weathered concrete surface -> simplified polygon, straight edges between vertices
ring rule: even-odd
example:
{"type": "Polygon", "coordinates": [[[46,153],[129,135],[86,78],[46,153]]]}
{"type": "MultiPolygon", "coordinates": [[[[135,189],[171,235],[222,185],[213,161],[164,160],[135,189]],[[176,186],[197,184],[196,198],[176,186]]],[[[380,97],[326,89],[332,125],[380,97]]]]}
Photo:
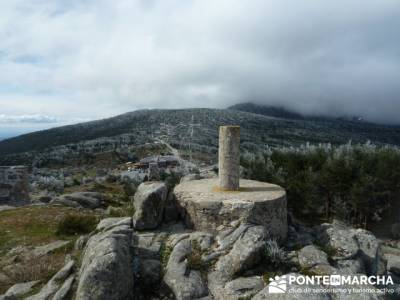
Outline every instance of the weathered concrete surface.
{"type": "Polygon", "coordinates": [[[215,233],[220,225],[228,225],[233,221],[264,226],[269,233],[278,238],[285,239],[287,232],[287,210],[286,193],[284,189],[276,185],[267,183],[249,180],[240,180],[240,191],[221,191],[218,187],[218,179],[204,179],[184,182],[176,186],[174,191],[178,205],[184,218],[186,225],[199,231],[204,231],[215,233]]]}
{"type": "Polygon", "coordinates": [[[220,126],[219,131],[219,155],[218,159],[219,165],[219,186],[221,190],[235,191],[239,189],[240,148],[240,126],[220,126]]]}

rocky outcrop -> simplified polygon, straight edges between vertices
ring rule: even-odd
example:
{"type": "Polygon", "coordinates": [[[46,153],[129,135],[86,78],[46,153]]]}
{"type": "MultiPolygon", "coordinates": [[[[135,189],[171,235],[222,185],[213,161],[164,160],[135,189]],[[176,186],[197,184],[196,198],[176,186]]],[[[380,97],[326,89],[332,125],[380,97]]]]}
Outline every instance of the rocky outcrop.
{"type": "Polygon", "coordinates": [[[83,254],[82,263],[79,276],[79,281],[76,296],[76,300],[105,299],[115,300],[124,299],[133,299],[133,291],[134,285],[133,270],[132,225],[131,218],[115,218],[111,219],[106,219],[100,222],[96,230],[97,233],[91,236],[88,241],[83,254]]]}
{"type": "Polygon", "coordinates": [[[165,204],[167,198],[167,194],[168,190],[166,186],[163,182],[146,182],[139,185],[138,189],[134,197],[134,201],[135,213],[133,217],[133,224],[135,229],[139,230],[152,229],[157,228],[161,224],[163,216],[165,204]]]}
{"type": "Polygon", "coordinates": [[[177,243],[173,249],[168,261],[166,268],[166,273],[164,277],[164,281],[168,287],[169,286],[177,300],[183,300],[198,299],[208,295],[207,286],[202,277],[202,274],[197,270],[192,270],[189,268],[187,259],[193,252],[191,239],[185,238],[177,243]]]}
{"type": "Polygon", "coordinates": [[[66,247],[70,242],[71,241],[68,241],[58,240],[42,246],[38,246],[36,247],[30,252],[32,256],[37,257],[39,257],[53,252],[66,247]]]}
{"type": "Polygon", "coordinates": [[[103,194],[95,192],[76,192],[74,193],[61,195],[50,202],[51,204],[55,204],[73,207],[78,208],[85,208],[94,209],[102,207],[104,205],[105,197],[103,194]]]}
{"type": "Polygon", "coordinates": [[[197,180],[202,179],[202,176],[199,174],[190,174],[183,176],[180,181],[180,183],[182,183],[193,180],[197,180]]]}
{"type": "Polygon", "coordinates": [[[13,167],[0,166],[0,205],[18,206],[25,205],[30,203],[29,187],[28,176],[28,168],[24,166],[11,166],[13,167]]]}
{"type": "Polygon", "coordinates": [[[168,194],[165,205],[164,210],[164,222],[167,222],[165,223],[171,222],[178,221],[180,217],[179,212],[174,193],[171,190],[168,194]]]}
{"type": "Polygon", "coordinates": [[[257,293],[263,289],[265,285],[263,278],[260,276],[254,276],[250,277],[240,277],[233,280],[227,283],[224,287],[224,295],[225,299],[243,299],[250,298],[257,293]]]}
{"type": "MultiPolygon", "coordinates": [[[[11,299],[19,297],[22,297],[27,294],[31,292],[34,286],[35,286],[40,282],[38,281],[32,281],[28,282],[20,283],[14,285],[10,288],[7,291],[4,296],[4,299],[11,299]]],[[[0,298],[1,300],[1,296],[0,298]]]]}
{"type": "Polygon", "coordinates": [[[309,245],[301,249],[298,253],[298,259],[300,267],[305,268],[311,268],[317,265],[329,265],[328,259],[328,255],[324,252],[320,250],[313,245],[309,245]]]}
{"type": "Polygon", "coordinates": [[[350,228],[343,224],[338,222],[335,222],[331,224],[323,224],[317,227],[316,230],[317,240],[332,252],[332,259],[337,262],[337,267],[343,267],[343,261],[351,260],[356,262],[345,265],[346,269],[350,264],[355,269],[365,269],[368,275],[380,275],[386,273],[386,260],[384,259],[380,243],[372,233],[366,230],[350,228]],[[361,267],[353,264],[359,264],[361,261],[361,267]]]}
{"type": "MultiPolygon", "coordinates": [[[[220,241],[218,250],[222,251],[221,253],[229,252],[225,255],[221,255],[218,259],[212,271],[208,275],[208,287],[214,299],[233,299],[238,299],[244,295],[237,293],[235,297],[232,293],[232,286],[236,285],[232,282],[234,277],[256,266],[263,258],[263,252],[265,249],[265,244],[267,237],[267,232],[263,226],[242,225],[238,227],[227,236],[223,238],[217,238],[220,241]]],[[[249,289],[250,284],[245,290],[247,294],[255,294],[259,290],[260,285],[253,282],[254,290],[249,289]]]]}
{"type": "Polygon", "coordinates": [[[161,271],[162,267],[160,261],[156,259],[142,259],[138,262],[140,263],[139,276],[140,280],[140,284],[144,290],[153,288],[158,286],[160,282],[161,276],[161,271]]]}
{"type": "Polygon", "coordinates": [[[43,286],[39,293],[36,294],[25,299],[28,300],[35,300],[66,299],[59,296],[63,295],[66,296],[70,290],[71,285],[64,286],[63,282],[72,282],[74,279],[74,275],[72,274],[75,264],[75,262],[71,260],[58,272],[43,286]],[[69,286],[69,289],[66,288],[69,286]]]}
{"type": "Polygon", "coordinates": [[[287,248],[292,249],[298,249],[308,245],[314,244],[313,243],[315,239],[313,232],[313,229],[297,223],[293,222],[293,218],[289,213],[288,215],[288,222],[289,224],[288,229],[288,233],[287,238],[285,244],[287,248]]]}
{"type": "Polygon", "coordinates": [[[393,238],[398,239],[400,238],[400,223],[394,223],[391,227],[391,234],[393,238]]]}

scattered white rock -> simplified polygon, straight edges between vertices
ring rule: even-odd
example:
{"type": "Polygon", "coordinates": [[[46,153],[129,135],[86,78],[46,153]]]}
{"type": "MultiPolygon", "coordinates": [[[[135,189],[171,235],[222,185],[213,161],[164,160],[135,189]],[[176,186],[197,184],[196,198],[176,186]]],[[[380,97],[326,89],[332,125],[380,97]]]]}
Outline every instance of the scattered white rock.
{"type": "Polygon", "coordinates": [[[37,285],[40,281],[30,281],[32,282],[19,283],[14,285],[10,288],[9,288],[5,294],[6,297],[20,297],[29,293],[30,291],[31,293],[32,288],[37,285]]]}
{"type": "Polygon", "coordinates": [[[70,243],[70,241],[68,241],[58,240],[42,246],[35,247],[32,251],[33,256],[38,257],[51,253],[55,251],[64,247],[70,243]]]}
{"type": "Polygon", "coordinates": [[[75,192],[75,193],[60,195],[62,196],[57,197],[50,202],[52,204],[56,204],[73,207],[80,208],[87,208],[94,209],[102,207],[104,203],[105,198],[103,194],[96,192],[75,192]]]}
{"type": "Polygon", "coordinates": [[[329,265],[328,258],[327,254],[314,246],[315,245],[310,245],[301,249],[298,253],[298,257],[299,263],[302,268],[309,268],[313,267],[317,265],[329,265]]]}

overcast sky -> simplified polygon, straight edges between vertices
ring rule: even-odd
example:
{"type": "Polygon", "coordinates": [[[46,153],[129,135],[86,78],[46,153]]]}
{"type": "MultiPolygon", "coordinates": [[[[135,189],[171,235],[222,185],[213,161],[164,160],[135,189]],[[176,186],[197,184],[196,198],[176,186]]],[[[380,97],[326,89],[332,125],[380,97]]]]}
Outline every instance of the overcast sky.
{"type": "Polygon", "coordinates": [[[286,106],[303,113],[353,114],[362,115],[374,121],[400,123],[400,1],[396,0],[258,0],[201,0],[195,1],[183,0],[1,0],[0,5],[0,132],[17,126],[40,128],[104,117],[143,108],[223,107],[239,102],[249,101],[286,106]]]}

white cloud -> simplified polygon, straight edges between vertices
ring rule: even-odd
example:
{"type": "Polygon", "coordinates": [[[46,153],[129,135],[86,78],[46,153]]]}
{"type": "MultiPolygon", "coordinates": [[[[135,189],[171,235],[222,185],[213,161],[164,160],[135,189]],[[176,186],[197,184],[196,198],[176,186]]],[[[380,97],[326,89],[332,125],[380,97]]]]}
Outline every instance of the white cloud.
{"type": "Polygon", "coordinates": [[[12,124],[15,123],[59,123],[57,122],[61,121],[54,117],[43,115],[14,115],[8,115],[0,114],[0,123],[12,124]]]}
{"type": "Polygon", "coordinates": [[[140,108],[207,107],[222,107],[240,101],[255,101],[289,106],[299,111],[325,112],[363,114],[374,120],[400,122],[399,112],[400,44],[397,33],[400,26],[400,4],[398,0],[312,1],[269,0],[229,1],[196,0],[191,1],[133,0],[83,0],[15,0],[0,2],[0,115],[46,115],[64,119],[84,118],[92,119],[116,114],[140,108]]]}

